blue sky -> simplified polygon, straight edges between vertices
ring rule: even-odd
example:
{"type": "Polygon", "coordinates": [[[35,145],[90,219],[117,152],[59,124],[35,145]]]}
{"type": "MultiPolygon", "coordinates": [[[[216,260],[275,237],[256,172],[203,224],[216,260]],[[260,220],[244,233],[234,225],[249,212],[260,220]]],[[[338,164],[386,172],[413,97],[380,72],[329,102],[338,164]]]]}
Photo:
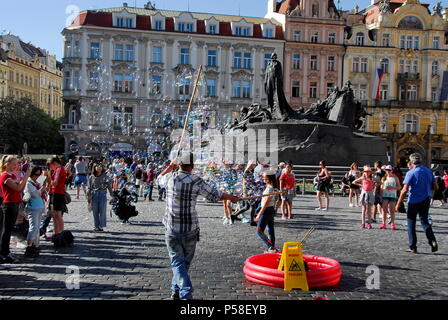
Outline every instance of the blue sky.
{"type": "MultiPolygon", "coordinates": [[[[74,0],[40,0],[36,1],[24,0],[17,0],[11,1],[1,0],[0,21],[0,34],[4,32],[10,32],[21,37],[23,41],[31,43],[39,47],[49,50],[51,54],[56,54],[59,61],[62,57],[62,38],[60,33],[65,26],[66,21],[74,11],[67,12],[73,5],[82,10],[115,7],[121,6],[123,2],[128,2],[129,6],[143,7],[147,0],[74,0]]],[[[267,8],[267,0],[156,0],[152,3],[159,9],[187,10],[189,2],[189,11],[216,13],[251,16],[264,16],[267,8]]],[[[340,4],[344,10],[353,8],[353,0],[340,0],[340,4]]],[[[370,4],[370,0],[360,0],[356,1],[361,9],[370,4]]],[[[436,0],[424,1],[436,4],[436,0]]]]}

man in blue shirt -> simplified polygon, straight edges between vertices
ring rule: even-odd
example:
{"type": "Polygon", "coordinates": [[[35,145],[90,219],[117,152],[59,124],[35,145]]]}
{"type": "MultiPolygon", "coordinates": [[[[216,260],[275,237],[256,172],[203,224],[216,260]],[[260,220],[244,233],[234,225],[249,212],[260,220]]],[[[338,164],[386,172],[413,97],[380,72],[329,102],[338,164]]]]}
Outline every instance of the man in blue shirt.
{"type": "Polygon", "coordinates": [[[410,170],[406,175],[403,183],[404,186],[396,205],[396,209],[397,211],[408,191],[409,191],[407,215],[408,242],[409,247],[406,251],[408,252],[417,253],[416,221],[417,213],[420,217],[421,224],[424,230],[433,253],[438,250],[438,245],[431,226],[428,221],[429,208],[433,190],[437,190],[438,186],[431,170],[421,165],[422,159],[421,155],[418,153],[414,153],[410,155],[410,170]]]}

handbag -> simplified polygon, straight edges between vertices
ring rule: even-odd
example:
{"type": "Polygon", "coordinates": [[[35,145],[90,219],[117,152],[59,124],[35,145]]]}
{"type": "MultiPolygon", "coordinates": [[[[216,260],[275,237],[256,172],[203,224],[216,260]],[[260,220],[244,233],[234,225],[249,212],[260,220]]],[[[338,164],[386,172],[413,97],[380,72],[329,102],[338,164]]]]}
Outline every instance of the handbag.
{"type": "Polygon", "coordinates": [[[65,192],[64,196],[65,200],[65,204],[67,205],[71,203],[72,201],[70,194],[67,192],[65,192]]]}

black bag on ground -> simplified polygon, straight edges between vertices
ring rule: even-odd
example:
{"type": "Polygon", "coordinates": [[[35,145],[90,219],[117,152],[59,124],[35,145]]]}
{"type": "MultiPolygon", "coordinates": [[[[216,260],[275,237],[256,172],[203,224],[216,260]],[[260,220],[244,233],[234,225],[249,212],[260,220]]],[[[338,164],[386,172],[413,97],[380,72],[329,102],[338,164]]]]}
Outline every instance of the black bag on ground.
{"type": "Polygon", "coordinates": [[[61,247],[59,248],[68,247],[72,247],[74,244],[74,238],[73,234],[70,231],[66,230],[62,232],[53,236],[52,239],[52,241],[55,247],[61,247]]]}

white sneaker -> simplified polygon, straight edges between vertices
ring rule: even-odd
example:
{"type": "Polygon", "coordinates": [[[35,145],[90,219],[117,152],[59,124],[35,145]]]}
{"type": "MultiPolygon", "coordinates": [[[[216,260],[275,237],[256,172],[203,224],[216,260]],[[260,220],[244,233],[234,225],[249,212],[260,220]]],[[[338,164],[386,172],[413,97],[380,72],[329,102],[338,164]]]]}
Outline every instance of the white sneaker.
{"type": "Polygon", "coordinates": [[[228,218],[228,223],[229,225],[233,225],[233,222],[231,218],[228,218]]]}
{"type": "Polygon", "coordinates": [[[353,207],[353,204],[351,203],[350,202],[349,207],[353,207]]]}
{"type": "Polygon", "coordinates": [[[321,211],[323,209],[319,208],[315,208],[315,211],[321,211]]]}
{"type": "Polygon", "coordinates": [[[323,208],[322,211],[327,211],[329,209],[327,208],[323,208]]]}
{"type": "Polygon", "coordinates": [[[226,216],[223,221],[223,225],[228,225],[229,224],[229,220],[226,216]]]}

